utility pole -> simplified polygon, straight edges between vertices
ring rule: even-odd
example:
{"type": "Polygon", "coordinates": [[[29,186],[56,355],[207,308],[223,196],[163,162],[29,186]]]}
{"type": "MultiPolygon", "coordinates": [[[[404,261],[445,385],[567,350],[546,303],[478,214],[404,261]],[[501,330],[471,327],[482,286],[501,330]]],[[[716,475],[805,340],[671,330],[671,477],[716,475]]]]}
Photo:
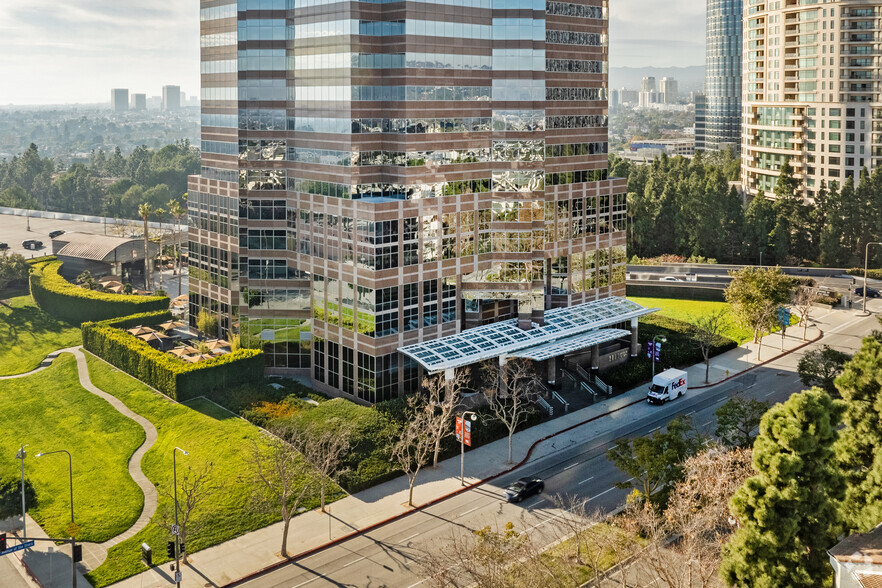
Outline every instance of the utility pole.
{"type": "Polygon", "coordinates": [[[28,445],[21,444],[20,449],[15,458],[21,460],[21,491],[22,513],[22,536],[23,540],[27,540],[26,527],[26,507],[25,488],[24,465],[24,460],[26,455],[25,448],[28,445]]]}

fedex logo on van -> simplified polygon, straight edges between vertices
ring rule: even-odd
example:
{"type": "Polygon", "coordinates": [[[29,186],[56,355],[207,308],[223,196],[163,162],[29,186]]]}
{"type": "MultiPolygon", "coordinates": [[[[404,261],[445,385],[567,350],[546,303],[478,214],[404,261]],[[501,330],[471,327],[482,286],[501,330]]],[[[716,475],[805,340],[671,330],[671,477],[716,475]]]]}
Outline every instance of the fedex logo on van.
{"type": "Polygon", "coordinates": [[[685,385],[687,383],[686,382],[685,378],[680,378],[677,382],[673,382],[671,386],[672,391],[677,389],[685,385]]]}

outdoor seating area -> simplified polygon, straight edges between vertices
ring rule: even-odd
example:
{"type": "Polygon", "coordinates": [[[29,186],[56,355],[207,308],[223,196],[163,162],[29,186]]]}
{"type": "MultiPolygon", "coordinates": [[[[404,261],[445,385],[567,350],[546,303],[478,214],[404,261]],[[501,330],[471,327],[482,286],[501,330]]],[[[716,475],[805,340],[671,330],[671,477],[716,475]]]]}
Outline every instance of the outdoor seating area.
{"type": "Polygon", "coordinates": [[[190,331],[186,323],[178,321],[169,321],[159,325],[155,328],[147,326],[137,326],[126,330],[129,334],[143,340],[155,349],[166,352],[186,362],[193,363],[214,358],[218,356],[232,352],[232,345],[227,341],[220,339],[212,339],[198,340],[197,336],[190,331]]]}

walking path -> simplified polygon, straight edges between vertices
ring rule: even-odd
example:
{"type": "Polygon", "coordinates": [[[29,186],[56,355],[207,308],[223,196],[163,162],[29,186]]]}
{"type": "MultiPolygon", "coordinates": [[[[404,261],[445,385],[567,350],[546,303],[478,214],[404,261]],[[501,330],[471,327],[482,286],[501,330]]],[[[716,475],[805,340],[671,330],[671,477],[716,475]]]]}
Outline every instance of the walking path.
{"type": "MultiPolygon", "coordinates": [[[[88,570],[96,569],[106,558],[108,549],[135,535],[147,525],[156,512],[158,501],[157,491],[154,485],[144,474],[140,466],[144,456],[157,440],[157,430],[150,421],[130,410],[122,401],[96,387],[91,381],[85,356],[80,346],[56,351],[48,355],[38,368],[25,373],[0,378],[4,380],[28,377],[47,369],[61,353],[71,353],[76,359],[79,383],[84,389],[108,402],[111,406],[123,415],[137,423],[145,432],[145,441],[132,455],[128,464],[129,475],[144,493],[144,505],[140,516],[132,526],[121,534],[102,543],[83,543],[83,558],[81,566],[88,570]]],[[[38,566],[49,565],[50,577],[52,558],[33,558],[23,560],[30,567],[29,561],[38,566]]],[[[37,545],[32,551],[46,551],[51,544],[37,545]]],[[[36,523],[30,522],[27,529],[39,528],[36,523]]],[[[33,573],[40,578],[40,572],[34,568],[33,573]]]]}

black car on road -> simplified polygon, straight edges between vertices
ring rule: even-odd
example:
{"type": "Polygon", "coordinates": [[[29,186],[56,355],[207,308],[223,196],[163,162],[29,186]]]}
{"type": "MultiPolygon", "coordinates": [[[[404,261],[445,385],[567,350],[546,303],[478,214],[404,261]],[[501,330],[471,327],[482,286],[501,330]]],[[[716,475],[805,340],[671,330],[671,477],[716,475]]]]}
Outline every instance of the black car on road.
{"type": "MultiPolygon", "coordinates": [[[[866,294],[868,298],[876,298],[880,297],[880,292],[875,289],[867,287],[867,294],[866,294]]],[[[854,289],[854,294],[857,296],[863,297],[864,293],[864,287],[859,287],[854,289]]]]}
{"type": "Polygon", "coordinates": [[[544,483],[539,477],[525,477],[518,480],[506,488],[505,492],[508,502],[519,502],[534,495],[539,494],[544,490],[544,483]]]}
{"type": "Polygon", "coordinates": [[[43,244],[42,241],[32,239],[23,241],[21,245],[25,249],[35,250],[43,248],[43,244]]]}
{"type": "Polygon", "coordinates": [[[54,231],[53,231],[48,234],[50,238],[50,239],[54,239],[66,233],[65,232],[64,230],[56,230],[54,231]]]}
{"type": "Polygon", "coordinates": [[[10,246],[6,243],[0,242],[0,251],[4,251],[8,249],[9,247],[10,246]]]}

